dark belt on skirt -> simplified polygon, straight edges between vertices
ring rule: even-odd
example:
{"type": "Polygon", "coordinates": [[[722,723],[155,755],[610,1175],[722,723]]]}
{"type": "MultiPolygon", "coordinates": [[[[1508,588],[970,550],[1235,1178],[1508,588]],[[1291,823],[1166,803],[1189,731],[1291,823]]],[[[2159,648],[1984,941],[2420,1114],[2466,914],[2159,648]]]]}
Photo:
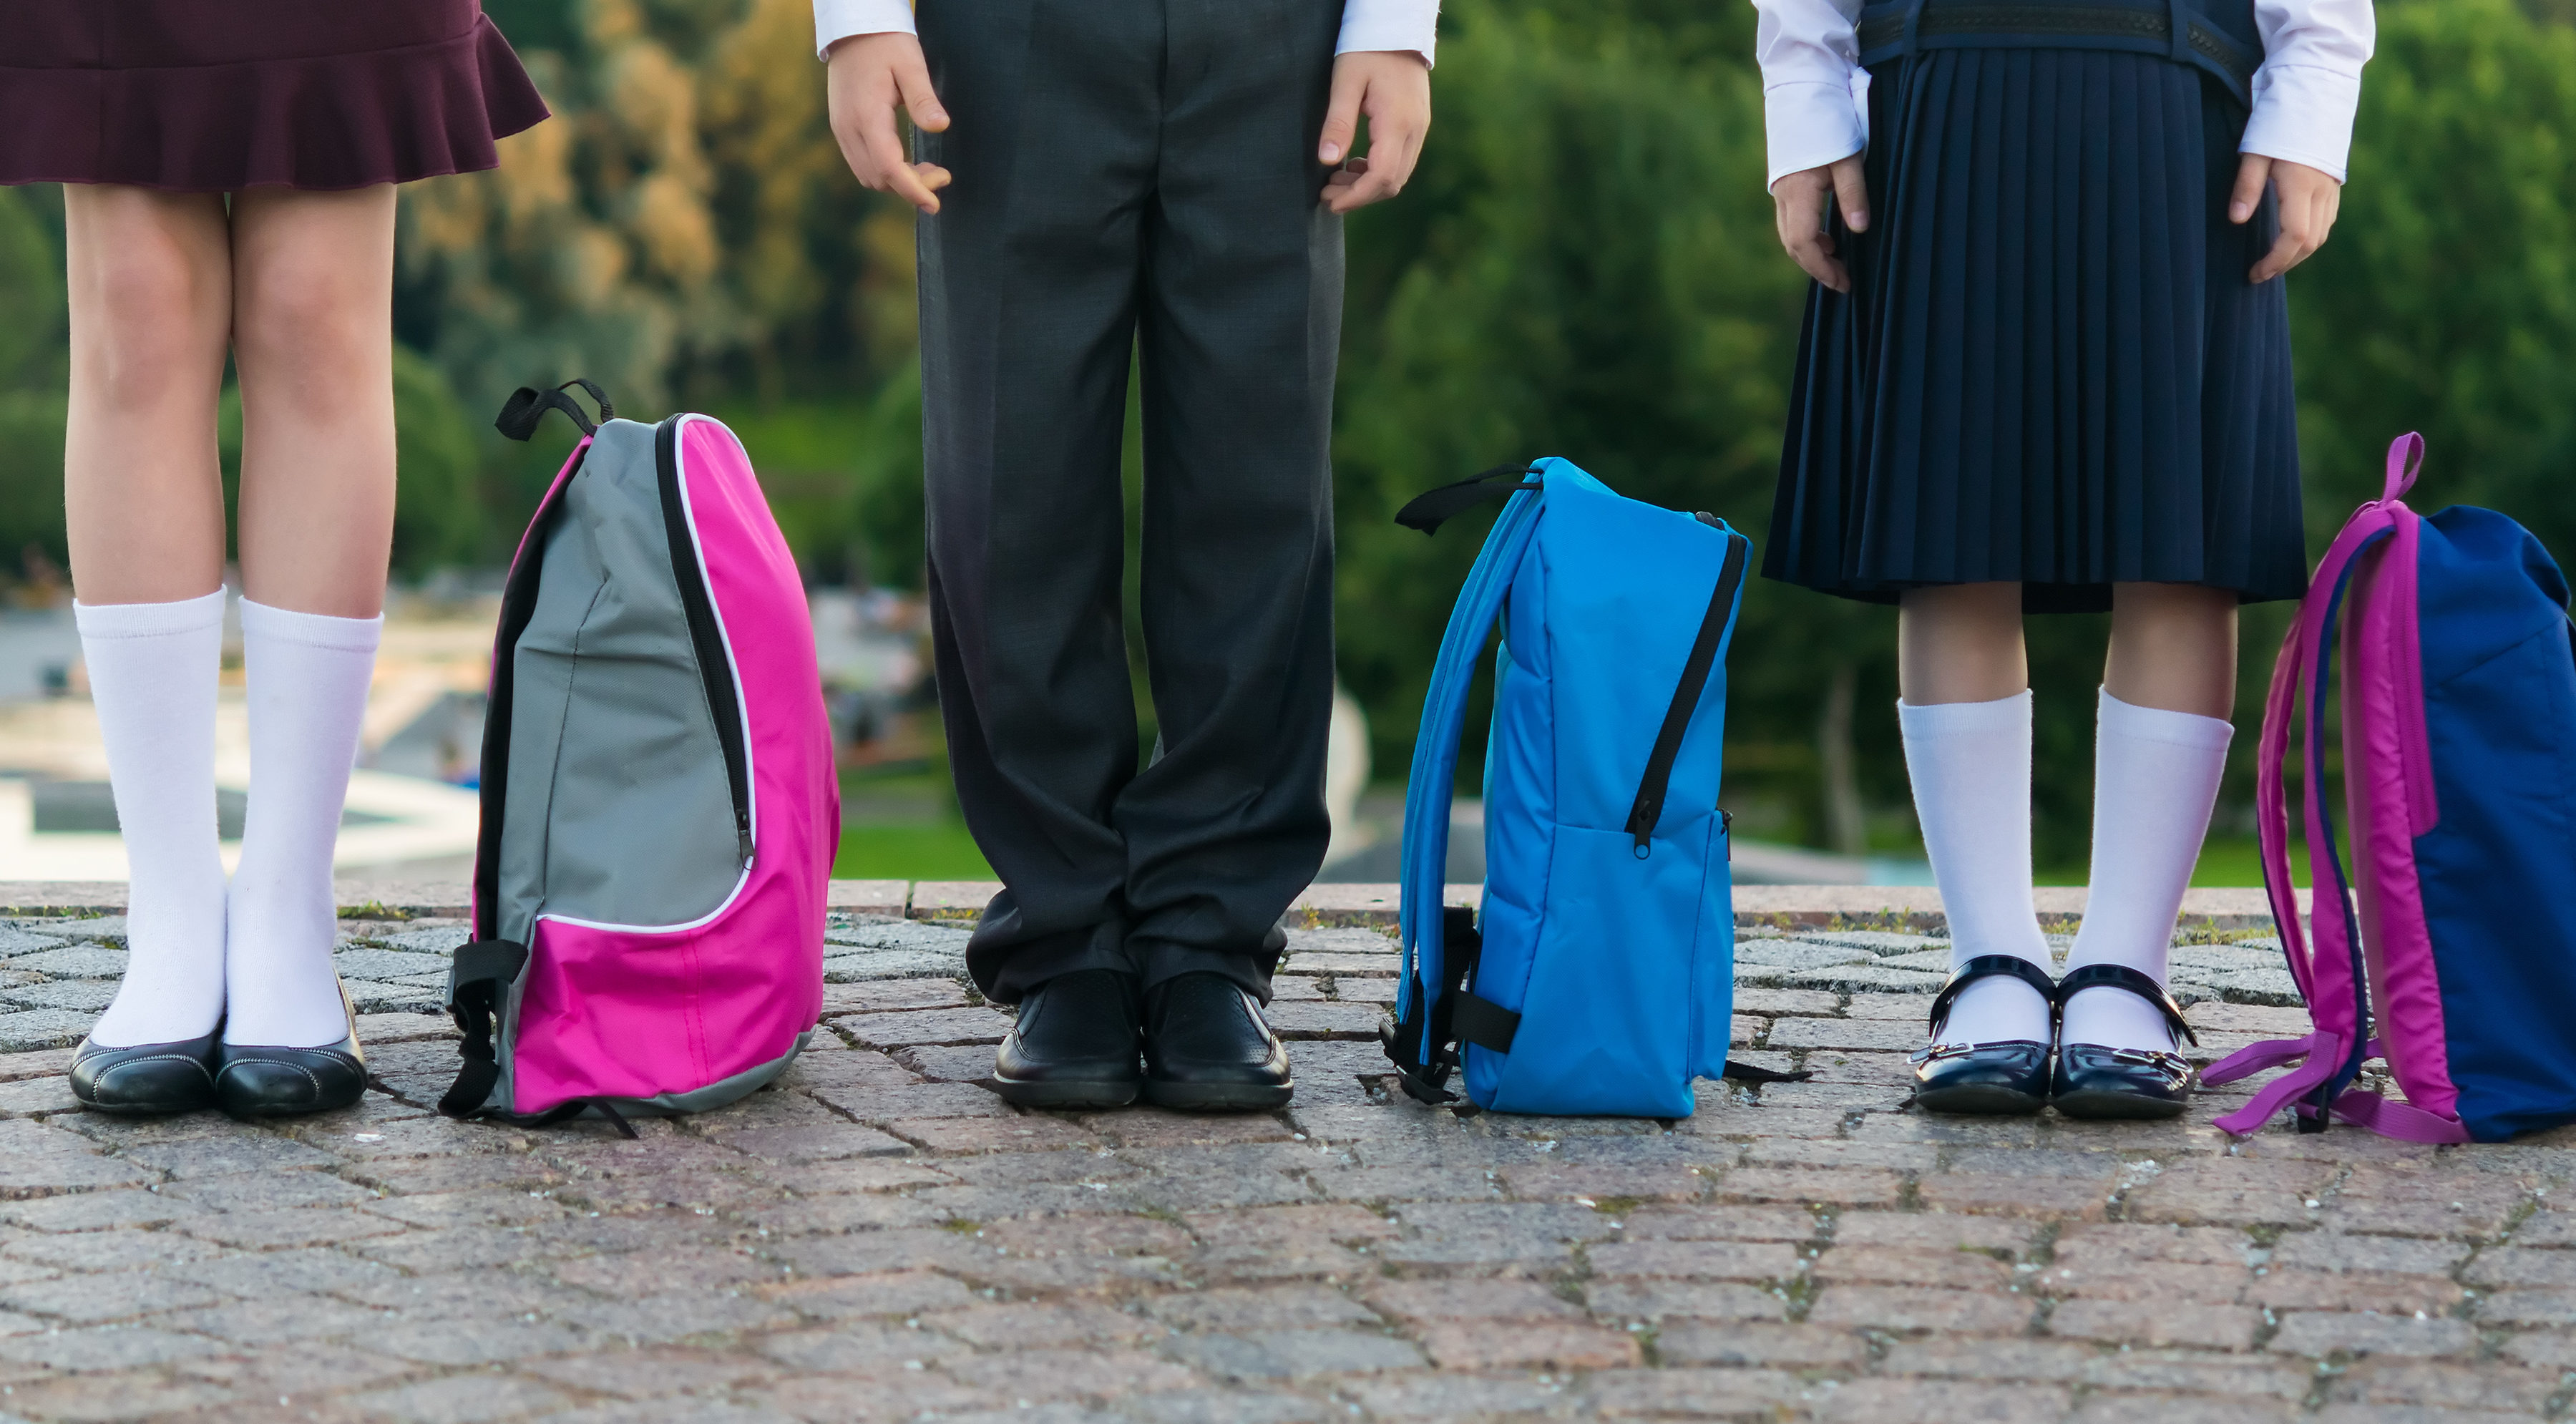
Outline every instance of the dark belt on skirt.
{"type": "Polygon", "coordinates": [[[2264,57],[2246,0],[1884,0],[1864,7],[1858,26],[1859,64],[1868,67],[1939,48],[2096,48],[2157,54],[2204,69],[2225,82],[2239,101],[2250,105],[2251,80],[2264,57]],[[2215,16],[2222,8],[2232,24],[2215,16]]]}

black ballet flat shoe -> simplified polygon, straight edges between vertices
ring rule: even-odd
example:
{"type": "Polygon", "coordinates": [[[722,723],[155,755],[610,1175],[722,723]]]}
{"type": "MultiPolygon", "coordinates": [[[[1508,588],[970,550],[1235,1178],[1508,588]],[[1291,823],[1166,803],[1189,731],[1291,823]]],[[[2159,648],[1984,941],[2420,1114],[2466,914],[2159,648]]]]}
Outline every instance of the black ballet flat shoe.
{"type": "Polygon", "coordinates": [[[1916,1085],[1912,1104],[1933,1112],[1980,1115],[2029,1115],[2044,1106],[2049,1085],[2049,1043],[2029,1040],[2009,1040],[1986,1043],[1941,1043],[1940,1037],[1957,996],[1972,982],[1995,975],[2020,978],[2053,1002],[2056,984],[2043,969],[2015,955],[1978,955],[1959,967],[1935,999],[1928,1018],[1932,1043],[1911,1055],[1916,1085]]]}
{"type": "MultiPolygon", "coordinates": [[[[2051,1086],[2052,1105],[2064,1116],[2098,1120],[2170,1119],[2186,1111],[2196,1077],[2190,1062],[2178,1053],[2061,1042],[2051,1086]]],[[[2066,1005],[2082,989],[2112,986],[2133,993],[2157,1007],[2166,1024],[2178,1039],[2197,1045],[2197,1039],[2168,992],[2150,976],[2121,964],[2098,964],[2072,970],[2057,984],[2054,1000],[2061,1023],[2066,1005]]]]}
{"type": "Polygon", "coordinates": [[[216,1105],[215,1061],[221,1025],[199,1039],[118,1047],[98,1045],[86,1037],[75,1050],[67,1075],[72,1094],[85,1109],[104,1113],[134,1115],[178,1114],[216,1105]]]}
{"type": "Polygon", "coordinates": [[[1145,1039],[1147,1100],[1175,1110],[1252,1111],[1284,1107],[1293,1097],[1294,1083],[1288,1052],[1262,1016],[1257,999],[1223,974],[1204,971],[1181,974],[1155,987],[1147,996],[1145,1039]]]}
{"type": "Polygon", "coordinates": [[[1133,975],[1097,968],[1060,975],[1029,990],[1018,1007],[1015,1024],[999,1046],[991,1086],[1008,1102],[1041,1108],[1113,1108],[1132,1104],[1141,1089],[1138,995],[1133,975]]]}
{"type": "Polygon", "coordinates": [[[215,1082],[218,1099],[225,1112],[239,1119],[318,1113],[348,1107],[360,1101],[366,1085],[365,1059],[356,1032],[354,1009],[343,986],[341,993],[349,1031],[339,1043],[313,1047],[220,1044],[215,1082]]]}

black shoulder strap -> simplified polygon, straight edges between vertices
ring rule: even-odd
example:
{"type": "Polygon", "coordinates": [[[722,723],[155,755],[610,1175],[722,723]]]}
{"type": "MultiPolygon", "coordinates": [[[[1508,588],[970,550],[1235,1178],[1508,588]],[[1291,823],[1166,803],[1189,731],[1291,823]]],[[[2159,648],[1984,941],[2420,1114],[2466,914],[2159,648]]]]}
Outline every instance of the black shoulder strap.
{"type": "Polygon", "coordinates": [[[562,410],[587,436],[596,434],[598,426],[616,417],[614,407],[599,385],[585,377],[576,377],[545,392],[521,386],[509,397],[495,422],[495,428],[507,438],[523,442],[531,439],[546,410],[562,410]],[[599,409],[596,423],[566,391],[577,385],[591,396],[599,409]]]}
{"type": "Polygon", "coordinates": [[[1538,489],[1540,485],[1527,479],[1532,469],[1531,462],[1499,465],[1470,478],[1426,491],[1406,504],[1395,516],[1395,523],[1430,535],[1449,519],[1481,503],[1505,498],[1521,489],[1538,489]]]}
{"type": "MultiPolygon", "coordinates": [[[[1457,1095],[1445,1089],[1446,1080],[1461,1063],[1459,1010],[1463,1002],[1474,997],[1470,991],[1481,954],[1481,934],[1472,909],[1450,905],[1442,911],[1442,931],[1445,956],[1443,982],[1414,997],[1411,1012],[1399,1023],[1381,1028],[1381,1041],[1407,1095],[1432,1106],[1455,1103],[1457,1095]],[[1427,1014],[1431,1048],[1427,1059],[1416,1056],[1425,1038],[1423,1016],[1427,1014]]],[[[1506,1048],[1519,1016],[1509,1014],[1510,1024],[1501,1037],[1506,1048]]],[[[1475,1002],[1499,1014],[1508,1013],[1477,998],[1475,1002]]],[[[1479,1031],[1492,1031],[1490,1022],[1477,1024],[1479,1031]]],[[[1475,1010],[1468,1010],[1468,1022],[1475,1022],[1475,1010]]]]}
{"type": "Polygon", "coordinates": [[[439,1102],[439,1112],[458,1119],[472,1115],[484,1106],[500,1075],[494,1038],[510,986],[516,982],[528,959],[528,949],[514,942],[489,939],[470,942],[457,950],[452,959],[447,999],[452,1017],[465,1036],[459,1047],[463,1062],[455,1082],[439,1102]]]}

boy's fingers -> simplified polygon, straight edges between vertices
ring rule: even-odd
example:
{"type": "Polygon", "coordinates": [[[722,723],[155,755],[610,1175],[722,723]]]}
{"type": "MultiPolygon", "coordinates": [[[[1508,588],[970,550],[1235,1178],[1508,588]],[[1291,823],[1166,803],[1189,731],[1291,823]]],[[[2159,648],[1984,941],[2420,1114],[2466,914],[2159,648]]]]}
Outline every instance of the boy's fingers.
{"type": "Polygon", "coordinates": [[[1326,118],[1320,136],[1317,159],[1324,164],[1338,163],[1349,154],[1355,139],[1359,113],[1366,87],[1365,78],[1356,67],[1336,65],[1334,73],[1326,118]]]}
{"type": "Polygon", "coordinates": [[[2228,218],[2231,223],[2242,224],[2250,220],[2260,202],[2271,175],[2271,159],[2263,155],[2247,153],[2241,156],[2239,171],[2234,183],[2229,203],[2228,218]]]}
{"type": "Polygon", "coordinates": [[[949,126],[949,117],[935,94],[925,62],[917,53],[904,58],[894,66],[893,77],[904,108],[917,128],[930,132],[942,132],[949,126]]]}
{"type": "Polygon", "coordinates": [[[863,127],[869,157],[879,179],[868,186],[892,191],[925,213],[936,213],[939,201],[908,160],[894,126],[891,106],[871,112],[863,127]]]}

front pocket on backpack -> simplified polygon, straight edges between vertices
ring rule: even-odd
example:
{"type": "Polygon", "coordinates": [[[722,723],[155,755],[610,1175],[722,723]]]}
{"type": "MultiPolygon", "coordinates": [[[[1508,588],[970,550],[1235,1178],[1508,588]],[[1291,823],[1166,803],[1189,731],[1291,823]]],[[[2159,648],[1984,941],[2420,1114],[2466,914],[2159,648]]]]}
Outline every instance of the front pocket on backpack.
{"type": "Polygon", "coordinates": [[[1522,1016],[1509,1054],[1474,1053],[1494,1064],[1488,1107],[1510,1112],[1675,1117],[1688,1115],[1693,1107],[1687,1067],[1691,1006],[1691,959],[1707,869],[1698,850],[1710,843],[1706,815],[1659,828],[1650,856],[1639,858],[1629,833],[1560,826],[1527,979],[1516,1002],[1500,997],[1511,990],[1501,984],[1478,991],[1522,1016]]]}

